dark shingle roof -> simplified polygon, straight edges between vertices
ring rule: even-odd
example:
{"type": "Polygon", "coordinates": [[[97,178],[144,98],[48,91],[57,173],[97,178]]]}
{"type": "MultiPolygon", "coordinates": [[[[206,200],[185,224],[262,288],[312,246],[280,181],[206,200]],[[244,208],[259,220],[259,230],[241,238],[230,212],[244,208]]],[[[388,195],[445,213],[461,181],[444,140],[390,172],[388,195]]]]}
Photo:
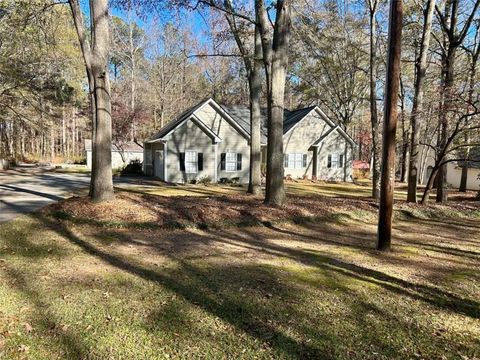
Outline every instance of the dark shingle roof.
{"type": "MultiPolygon", "coordinates": [[[[232,106],[221,105],[221,106],[250,136],[250,111],[249,107],[241,105],[230,105],[232,106]]],[[[261,122],[261,143],[266,144],[267,140],[267,108],[261,110],[262,117],[261,122]]]]}
{"type": "MultiPolygon", "coordinates": [[[[222,108],[250,135],[250,111],[249,107],[241,105],[232,105],[230,106],[222,105],[222,108]]],[[[283,131],[284,135],[288,131],[300,121],[316,107],[313,106],[292,111],[285,109],[284,112],[284,124],[283,131]]],[[[261,133],[261,142],[266,144],[267,140],[267,108],[262,108],[261,133]]]]}

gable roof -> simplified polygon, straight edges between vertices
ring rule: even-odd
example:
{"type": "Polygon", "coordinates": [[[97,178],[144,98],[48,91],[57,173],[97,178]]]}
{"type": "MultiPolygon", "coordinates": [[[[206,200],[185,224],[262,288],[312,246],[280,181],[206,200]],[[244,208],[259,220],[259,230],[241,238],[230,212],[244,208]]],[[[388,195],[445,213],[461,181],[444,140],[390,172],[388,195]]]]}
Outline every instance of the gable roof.
{"type": "MultiPolygon", "coordinates": [[[[248,140],[250,140],[250,107],[242,105],[220,105],[210,98],[209,98],[188,109],[178,116],[175,120],[170,122],[151,138],[146,142],[153,142],[160,141],[186,120],[191,119],[195,121],[216,143],[222,140],[196,116],[196,112],[204,106],[209,104],[248,140]]],[[[325,121],[331,126],[330,130],[314,143],[320,142],[334,131],[338,131],[343,136],[355,147],[355,142],[341,127],[337,125],[331,120],[316,106],[309,107],[293,110],[284,109],[284,115],[283,134],[285,135],[294,128],[312,112],[316,111],[321,117],[325,121]]],[[[267,109],[261,108],[261,144],[267,144],[267,109]]]]}
{"type": "Polygon", "coordinates": [[[249,141],[250,135],[248,131],[247,131],[236,121],[218,104],[213,99],[209,98],[204,100],[183,112],[174,120],[170,122],[162,128],[161,128],[159,132],[145,142],[154,142],[163,140],[163,138],[167,136],[184,122],[190,119],[198,126],[209,136],[210,136],[215,143],[221,142],[220,137],[199,118],[196,114],[200,109],[207,105],[210,105],[238,131],[243,136],[249,141]]]}

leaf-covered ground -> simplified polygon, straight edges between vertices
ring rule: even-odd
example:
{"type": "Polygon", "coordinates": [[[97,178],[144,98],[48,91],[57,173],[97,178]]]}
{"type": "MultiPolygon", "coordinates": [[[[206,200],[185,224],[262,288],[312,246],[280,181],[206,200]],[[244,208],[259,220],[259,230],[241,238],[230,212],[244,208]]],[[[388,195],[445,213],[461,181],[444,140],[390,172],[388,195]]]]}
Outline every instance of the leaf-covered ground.
{"type": "Polygon", "coordinates": [[[480,233],[479,202],[470,201],[454,202],[447,206],[425,208],[399,203],[395,211],[394,251],[385,255],[375,251],[375,204],[364,198],[333,198],[311,192],[306,185],[304,194],[296,194],[283,209],[273,209],[263,206],[260,199],[237,194],[205,194],[201,197],[162,197],[140,191],[119,192],[113,202],[93,206],[79,197],[0,226],[0,358],[14,359],[394,359],[480,359],[480,233]]]}

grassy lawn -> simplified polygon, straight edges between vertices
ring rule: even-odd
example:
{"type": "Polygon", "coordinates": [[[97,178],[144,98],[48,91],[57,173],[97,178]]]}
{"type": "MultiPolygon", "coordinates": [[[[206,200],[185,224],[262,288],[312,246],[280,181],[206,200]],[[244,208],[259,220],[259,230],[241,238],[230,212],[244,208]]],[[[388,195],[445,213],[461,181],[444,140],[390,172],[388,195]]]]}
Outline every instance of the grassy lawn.
{"type": "Polygon", "coordinates": [[[0,358],[17,359],[479,359],[480,352],[480,203],[473,201],[455,202],[450,205],[422,207],[398,203],[395,214],[394,251],[385,255],[375,251],[376,205],[368,199],[369,187],[339,184],[313,185],[293,183],[289,185],[290,202],[282,209],[267,209],[258,198],[243,195],[242,188],[201,187],[127,187],[110,203],[92,206],[81,198],[72,199],[0,226],[0,358]],[[161,190],[171,191],[168,197],[158,195],[161,190]],[[335,192],[340,192],[343,198],[334,198],[335,192]]]}

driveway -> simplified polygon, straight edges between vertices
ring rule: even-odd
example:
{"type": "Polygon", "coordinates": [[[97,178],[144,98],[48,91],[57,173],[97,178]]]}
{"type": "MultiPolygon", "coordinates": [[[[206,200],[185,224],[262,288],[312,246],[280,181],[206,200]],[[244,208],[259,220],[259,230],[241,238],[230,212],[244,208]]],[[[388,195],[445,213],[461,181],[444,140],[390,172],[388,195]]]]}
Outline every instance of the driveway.
{"type": "Polygon", "coordinates": [[[19,215],[37,210],[49,204],[71,196],[77,190],[87,187],[91,177],[87,174],[58,173],[46,171],[39,168],[31,167],[21,167],[8,171],[0,172],[0,222],[4,222],[12,219],[19,215]]]}

